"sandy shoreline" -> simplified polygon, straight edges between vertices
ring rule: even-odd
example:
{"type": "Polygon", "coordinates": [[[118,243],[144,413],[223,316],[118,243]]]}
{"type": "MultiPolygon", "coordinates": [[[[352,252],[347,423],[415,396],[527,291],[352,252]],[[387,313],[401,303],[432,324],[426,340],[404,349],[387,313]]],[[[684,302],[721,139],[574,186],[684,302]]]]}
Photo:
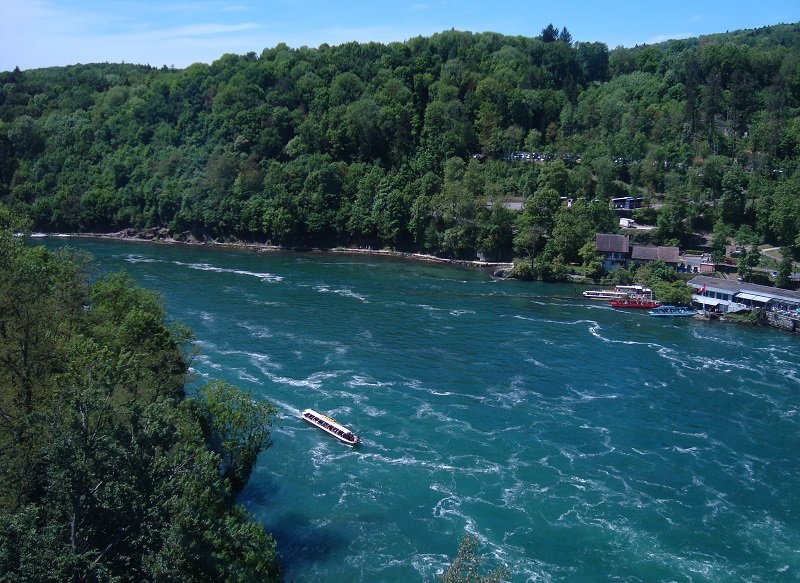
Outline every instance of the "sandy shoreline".
{"type": "Polygon", "coordinates": [[[379,256],[406,259],[416,261],[490,269],[497,271],[511,270],[513,263],[458,260],[438,257],[431,255],[382,249],[337,247],[331,248],[318,248],[314,247],[306,248],[288,247],[256,243],[249,243],[240,241],[232,242],[221,242],[213,240],[199,240],[195,239],[183,240],[167,236],[145,234],[137,232],[132,234],[130,230],[111,233],[43,233],[38,236],[61,238],[81,238],[122,240],[132,242],[224,248],[248,250],[260,252],[282,252],[329,253],[347,255],[360,255],[379,256]]]}

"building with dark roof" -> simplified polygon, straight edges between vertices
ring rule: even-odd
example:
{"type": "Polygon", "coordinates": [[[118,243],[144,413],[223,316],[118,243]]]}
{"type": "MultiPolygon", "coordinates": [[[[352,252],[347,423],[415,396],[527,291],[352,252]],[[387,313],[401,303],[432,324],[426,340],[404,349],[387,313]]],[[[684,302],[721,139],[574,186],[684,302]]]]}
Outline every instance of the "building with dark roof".
{"type": "Polygon", "coordinates": [[[611,272],[627,265],[628,258],[630,250],[629,239],[628,235],[608,234],[596,234],[596,246],[598,251],[602,257],[602,263],[604,271],[611,272]]]}
{"type": "Polygon", "coordinates": [[[634,245],[631,251],[631,259],[633,263],[638,264],[659,260],[677,269],[680,260],[680,252],[678,247],[668,246],[644,246],[634,245]]]}

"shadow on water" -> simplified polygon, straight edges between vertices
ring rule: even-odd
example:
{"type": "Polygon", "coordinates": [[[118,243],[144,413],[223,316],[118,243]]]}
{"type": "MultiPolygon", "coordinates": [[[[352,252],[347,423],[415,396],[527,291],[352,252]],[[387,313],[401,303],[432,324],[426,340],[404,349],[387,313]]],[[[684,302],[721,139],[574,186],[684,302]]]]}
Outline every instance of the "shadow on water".
{"type": "Polygon", "coordinates": [[[340,553],[349,543],[349,539],[341,529],[337,529],[330,525],[316,524],[308,517],[299,513],[283,515],[279,521],[268,525],[268,529],[276,541],[282,564],[285,573],[302,572],[304,568],[315,563],[323,562],[340,553]]]}
{"type": "MultiPolygon", "coordinates": [[[[285,575],[312,570],[315,563],[323,563],[333,556],[341,555],[343,550],[350,544],[350,539],[341,527],[335,527],[328,523],[325,516],[312,516],[299,512],[290,512],[262,522],[277,543],[277,548],[285,575]]],[[[262,474],[253,476],[237,501],[258,516],[263,509],[269,508],[280,495],[283,487],[278,477],[262,474]]]]}

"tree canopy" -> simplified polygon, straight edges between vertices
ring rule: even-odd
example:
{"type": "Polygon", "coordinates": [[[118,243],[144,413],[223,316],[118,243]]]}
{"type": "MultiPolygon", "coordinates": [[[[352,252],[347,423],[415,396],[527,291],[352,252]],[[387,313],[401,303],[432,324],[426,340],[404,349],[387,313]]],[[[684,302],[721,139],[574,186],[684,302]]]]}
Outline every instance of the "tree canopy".
{"type": "Polygon", "coordinates": [[[278,580],[280,574],[274,539],[232,501],[248,477],[259,452],[269,446],[269,430],[275,411],[269,404],[255,402],[230,386],[216,383],[200,390],[198,397],[186,398],[183,384],[187,366],[184,350],[185,331],[170,325],[156,296],[135,286],[126,275],[113,274],[92,282],[87,279],[87,258],[68,251],[53,252],[29,245],[2,226],[14,223],[6,209],[0,208],[0,560],[0,579],[11,581],[229,581],[278,580]]]}
{"type": "Polygon", "coordinates": [[[247,55],[226,54],[211,64],[195,64],[183,70],[105,63],[0,73],[0,200],[41,230],[88,231],[165,228],[173,234],[299,246],[349,245],[396,248],[467,259],[482,255],[508,261],[522,249],[571,263],[581,246],[551,233],[559,225],[584,223],[581,217],[541,222],[540,218],[497,211],[510,200],[544,196],[538,190],[552,187],[575,212],[619,196],[640,195],[659,217],[652,243],[684,243],[695,228],[710,231],[718,219],[733,229],[749,225],[760,239],[796,252],[800,244],[800,210],[795,194],[800,186],[800,24],[789,24],[613,50],[602,43],[573,40],[567,28],[548,25],[538,37],[448,31],[399,43],[347,43],[337,46],[291,48],[283,44],[247,55]],[[513,243],[534,224],[551,246],[513,243]]]}

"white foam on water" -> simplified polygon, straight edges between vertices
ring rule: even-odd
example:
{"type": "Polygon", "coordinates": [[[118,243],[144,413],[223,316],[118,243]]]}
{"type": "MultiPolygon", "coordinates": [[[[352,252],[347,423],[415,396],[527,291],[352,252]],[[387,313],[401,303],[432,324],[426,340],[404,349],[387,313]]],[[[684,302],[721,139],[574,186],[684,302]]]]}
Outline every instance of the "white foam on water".
{"type": "Polygon", "coordinates": [[[472,310],[452,310],[451,309],[450,314],[457,317],[460,316],[467,314],[471,314],[472,315],[476,314],[476,312],[472,310]]]}
{"type": "Polygon", "coordinates": [[[190,269],[220,273],[227,273],[248,276],[257,278],[264,282],[273,283],[278,283],[283,281],[283,277],[275,274],[263,272],[255,272],[243,270],[224,268],[205,263],[187,263],[179,261],[172,261],[173,264],[186,267],[190,269]]]}
{"type": "Polygon", "coordinates": [[[348,371],[325,371],[312,374],[305,378],[293,378],[276,374],[266,365],[261,362],[257,362],[256,365],[261,371],[265,378],[271,382],[277,384],[297,388],[306,388],[318,391],[322,388],[325,381],[337,378],[348,371]]]}
{"type": "Polygon", "coordinates": [[[417,406],[414,418],[418,420],[428,417],[432,417],[441,423],[447,423],[458,424],[457,420],[450,417],[445,414],[435,410],[430,403],[424,402],[417,406]]]}
{"type": "Polygon", "coordinates": [[[216,370],[223,370],[224,367],[221,365],[212,361],[210,357],[205,354],[201,353],[194,356],[194,361],[208,368],[216,370]]]}
{"type": "Polygon", "coordinates": [[[211,375],[210,374],[206,372],[202,372],[193,367],[189,367],[189,371],[191,374],[199,376],[205,379],[209,379],[211,375]]]}
{"type": "Polygon", "coordinates": [[[123,257],[123,259],[128,262],[133,264],[142,263],[161,263],[165,262],[162,260],[146,257],[141,255],[133,254],[129,254],[123,257]]]}
{"type": "Polygon", "coordinates": [[[353,389],[365,387],[374,388],[392,387],[396,384],[393,382],[386,382],[378,381],[371,377],[359,375],[354,375],[351,379],[347,381],[346,386],[353,389]]]}
{"type": "MultiPolygon", "coordinates": [[[[800,575],[800,558],[797,553],[800,546],[800,534],[795,526],[787,522],[786,518],[780,519],[766,512],[750,521],[746,521],[739,535],[745,544],[755,546],[759,552],[769,558],[774,567],[774,571],[781,574],[791,571],[795,576],[795,581],[800,575]]],[[[787,579],[781,578],[781,582],[787,579]]]]}
{"type": "Polygon", "coordinates": [[[259,378],[252,375],[248,373],[242,369],[234,369],[237,373],[237,377],[239,380],[254,383],[259,383],[259,378]]]}
{"type": "Polygon", "coordinates": [[[489,388],[488,392],[489,396],[493,397],[493,403],[486,399],[482,401],[507,410],[513,409],[526,402],[530,396],[530,392],[525,385],[525,381],[520,376],[516,376],[511,381],[510,386],[499,386],[489,388]]]}
{"type": "Polygon", "coordinates": [[[537,367],[547,369],[553,368],[552,367],[532,357],[527,357],[523,360],[527,363],[532,364],[537,367]]]}
{"type": "Polygon", "coordinates": [[[327,286],[322,285],[313,287],[318,293],[330,293],[344,297],[356,299],[364,303],[369,303],[366,297],[351,290],[347,288],[341,288],[333,289],[327,286]]]}
{"type": "Polygon", "coordinates": [[[249,332],[251,337],[258,338],[272,338],[273,334],[270,328],[266,326],[254,324],[249,322],[237,322],[237,326],[243,328],[249,332]]]}

